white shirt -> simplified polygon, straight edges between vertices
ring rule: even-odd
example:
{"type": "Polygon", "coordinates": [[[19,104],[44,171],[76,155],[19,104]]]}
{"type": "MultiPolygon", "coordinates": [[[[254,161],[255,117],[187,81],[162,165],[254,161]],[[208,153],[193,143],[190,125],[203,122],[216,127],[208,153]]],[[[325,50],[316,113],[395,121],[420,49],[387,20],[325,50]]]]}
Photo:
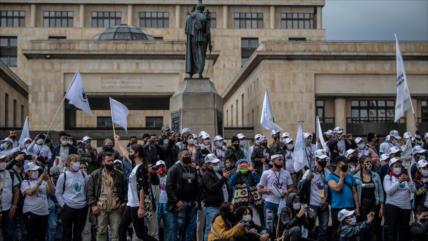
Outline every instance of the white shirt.
{"type": "Polygon", "coordinates": [[[128,194],[127,192],[128,199],[127,206],[132,207],[139,207],[139,195],[137,187],[137,180],[136,173],[139,166],[143,164],[141,163],[140,163],[133,168],[130,174],[128,184],[128,194]]]}
{"type": "Polygon", "coordinates": [[[13,187],[19,185],[19,181],[15,174],[11,173],[10,174],[8,170],[2,170],[4,171],[0,171],[0,179],[4,180],[4,184],[2,194],[1,201],[2,207],[2,211],[6,211],[10,209],[12,204],[13,198],[13,187]],[[12,180],[11,175],[14,175],[13,185],[12,180]]]}
{"type": "Polygon", "coordinates": [[[159,187],[160,191],[159,196],[159,203],[167,203],[168,201],[168,199],[166,189],[166,185],[167,175],[166,175],[162,177],[159,177],[160,182],[159,187]]]}
{"type": "Polygon", "coordinates": [[[400,183],[398,178],[394,176],[386,175],[384,178],[384,182],[383,184],[386,195],[386,204],[393,205],[402,209],[411,210],[411,194],[415,192],[415,187],[413,182],[404,182],[400,183]]]}
{"type": "Polygon", "coordinates": [[[290,173],[286,170],[282,169],[279,171],[274,171],[270,169],[263,172],[260,181],[258,185],[260,187],[262,186],[271,190],[271,193],[263,195],[263,199],[267,202],[276,203],[274,204],[279,204],[281,199],[281,194],[285,192],[286,191],[288,186],[293,184],[293,182],[290,173]]]}
{"type": "Polygon", "coordinates": [[[21,192],[24,196],[24,200],[23,211],[24,214],[28,212],[41,216],[45,216],[49,214],[48,207],[47,193],[47,189],[46,182],[42,181],[38,189],[38,191],[31,196],[25,194],[25,190],[33,188],[36,184],[37,180],[24,180],[21,184],[21,192]]]}
{"type": "Polygon", "coordinates": [[[56,186],[56,190],[55,195],[59,204],[61,207],[65,204],[70,207],[76,209],[80,209],[85,207],[87,203],[85,188],[86,184],[86,180],[81,172],[73,172],[67,171],[61,174],[58,179],[56,186]],[[66,179],[65,188],[64,187],[64,175],[66,175],[66,179]]]}

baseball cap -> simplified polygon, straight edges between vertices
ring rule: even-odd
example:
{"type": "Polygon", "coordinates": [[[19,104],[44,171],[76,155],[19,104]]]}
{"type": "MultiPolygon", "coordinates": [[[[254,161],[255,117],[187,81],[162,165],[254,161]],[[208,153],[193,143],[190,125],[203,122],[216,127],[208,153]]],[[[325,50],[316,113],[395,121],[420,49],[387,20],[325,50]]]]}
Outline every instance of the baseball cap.
{"type": "Polygon", "coordinates": [[[390,166],[399,161],[400,161],[402,160],[398,157],[394,157],[392,158],[391,158],[389,162],[389,166],[390,166]]]}
{"type": "Polygon", "coordinates": [[[388,159],[389,158],[389,154],[382,154],[380,158],[381,161],[384,161],[388,159]]]}
{"type": "Polygon", "coordinates": [[[428,133],[427,131],[424,135],[424,138],[428,138],[428,133]]]}
{"type": "Polygon", "coordinates": [[[205,132],[205,133],[202,134],[201,137],[203,140],[211,138],[210,137],[210,135],[209,134],[205,132]]]}
{"type": "Polygon", "coordinates": [[[333,135],[333,131],[330,129],[325,132],[323,133],[327,136],[332,136],[333,135]]]}
{"type": "Polygon", "coordinates": [[[413,137],[412,133],[408,131],[403,134],[403,138],[406,139],[413,137]]]}
{"type": "Polygon", "coordinates": [[[279,131],[277,130],[272,130],[271,133],[271,135],[275,135],[279,134],[279,131]]]}
{"type": "Polygon", "coordinates": [[[158,160],[155,165],[157,167],[161,165],[162,165],[166,166],[165,162],[162,160],[158,160]]]}
{"type": "Polygon", "coordinates": [[[390,136],[395,138],[396,139],[401,139],[401,138],[398,131],[396,130],[391,130],[389,134],[390,136]]]}
{"type": "Polygon", "coordinates": [[[343,132],[343,128],[342,128],[338,126],[333,129],[333,133],[338,134],[342,134],[343,132]]]}
{"type": "Polygon", "coordinates": [[[288,143],[293,142],[293,139],[291,138],[285,138],[284,140],[285,144],[290,144],[288,143]]]}
{"type": "Polygon", "coordinates": [[[303,136],[304,136],[305,139],[307,139],[307,138],[312,136],[312,134],[308,132],[304,132],[303,136]]]}
{"type": "Polygon", "coordinates": [[[219,163],[220,161],[214,154],[210,153],[211,154],[208,154],[205,158],[204,162],[208,164],[209,163],[219,163]]]}
{"type": "Polygon", "coordinates": [[[315,155],[317,159],[326,159],[328,156],[327,157],[326,153],[324,149],[319,149],[315,151],[315,155]]]}
{"type": "Polygon", "coordinates": [[[82,138],[82,142],[90,141],[93,139],[89,136],[85,136],[82,138]]]}
{"type": "Polygon", "coordinates": [[[214,138],[214,141],[221,141],[225,139],[221,136],[219,134],[218,136],[217,134],[214,138]]]}
{"type": "Polygon", "coordinates": [[[416,145],[413,149],[413,155],[418,154],[423,154],[427,152],[422,146],[418,145],[416,145]]]}
{"type": "Polygon", "coordinates": [[[270,160],[272,161],[278,158],[283,157],[283,155],[281,154],[275,154],[271,156],[270,160]]]}
{"type": "Polygon", "coordinates": [[[244,163],[250,164],[249,163],[247,159],[239,159],[236,163],[237,166],[244,163]]]}
{"type": "Polygon", "coordinates": [[[417,168],[423,168],[428,165],[428,161],[424,159],[420,160],[417,162],[417,168]]]}
{"type": "Polygon", "coordinates": [[[346,209],[343,209],[339,211],[338,216],[338,220],[341,222],[346,218],[353,215],[355,211],[355,210],[350,211],[346,209]]]}
{"type": "Polygon", "coordinates": [[[116,164],[122,164],[122,161],[118,159],[116,159],[116,161],[115,159],[113,163],[116,164]]]}
{"type": "Polygon", "coordinates": [[[400,148],[396,146],[391,146],[389,150],[391,154],[394,154],[402,151],[401,150],[400,148]]]}
{"type": "Polygon", "coordinates": [[[235,136],[239,137],[237,138],[241,140],[245,139],[245,135],[243,133],[239,133],[235,136]]]}
{"type": "Polygon", "coordinates": [[[289,138],[290,136],[291,135],[287,132],[283,132],[281,136],[284,140],[284,138],[289,138]]]}
{"type": "Polygon", "coordinates": [[[24,171],[26,172],[31,171],[35,171],[39,169],[40,167],[33,162],[29,162],[29,164],[28,162],[26,166],[25,164],[24,171]]]}
{"type": "Polygon", "coordinates": [[[362,142],[364,140],[360,137],[356,137],[355,139],[355,143],[358,144],[362,142]]]}
{"type": "Polygon", "coordinates": [[[188,132],[191,132],[191,129],[189,128],[185,128],[181,129],[180,133],[181,135],[188,132]]]}
{"type": "Polygon", "coordinates": [[[346,155],[346,159],[347,158],[355,152],[355,150],[353,149],[348,149],[346,152],[345,157],[346,155]]]}

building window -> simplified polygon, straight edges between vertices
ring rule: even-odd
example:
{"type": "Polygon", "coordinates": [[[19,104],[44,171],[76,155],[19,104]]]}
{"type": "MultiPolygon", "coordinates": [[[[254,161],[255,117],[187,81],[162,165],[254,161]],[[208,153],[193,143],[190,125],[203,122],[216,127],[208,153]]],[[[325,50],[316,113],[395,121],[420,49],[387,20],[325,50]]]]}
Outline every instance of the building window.
{"type": "Polygon", "coordinates": [[[23,126],[25,121],[25,120],[24,105],[21,105],[21,126],[23,126]]]}
{"type": "Polygon", "coordinates": [[[241,124],[242,126],[246,125],[244,123],[245,118],[243,117],[245,116],[244,109],[244,94],[241,94],[241,119],[242,119],[241,124]]]}
{"type": "Polygon", "coordinates": [[[231,125],[233,128],[234,124],[234,107],[235,106],[231,105],[231,114],[230,112],[231,116],[231,125]]]}
{"type": "Polygon", "coordinates": [[[91,25],[92,27],[101,28],[106,28],[115,26],[121,24],[121,12],[107,11],[93,11],[91,15],[91,25]]]}
{"type": "Polygon", "coordinates": [[[167,12],[141,12],[139,13],[140,17],[140,27],[151,28],[168,28],[169,26],[169,13],[167,12]]]}
{"type": "Polygon", "coordinates": [[[73,27],[73,12],[69,11],[44,11],[43,14],[43,26],[46,27],[73,27]]]}
{"type": "Polygon", "coordinates": [[[263,28],[263,13],[240,12],[239,12],[235,12],[234,15],[234,28],[252,28],[254,29],[259,28],[263,28]]]}
{"type": "Polygon", "coordinates": [[[421,101],[421,118],[422,122],[428,122],[428,100],[423,100],[425,101],[421,101]]]}
{"type": "Polygon", "coordinates": [[[66,36],[48,36],[48,40],[61,40],[66,39],[66,36]]]}
{"type": "Polygon", "coordinates": [[[24,27],[25,25],[25,11],[17,11],[11,10],[8,10],[4,11],[0,11],[0,27],[24,27]]]}
{"type": "Polygon", "coordinates": [[[392,122],[394,119],[395,101],[391,100],[351,100],[351,122],[355,123],[368,122],[392,122]]]}
{"type": "Polygon", "coordinates": [[[7,65],[11,67],[16,67],[17,65],[17,37],[2,37],[4,36],[0,37],[0,61],[7,65]]]}
{"type": "Polygon", "coordinates": [[[257,48],[259,44],[258,39],[259,38],[242,38],[241,41],[241,63],[242,65],[246,63],[250,57],[257,48]]]}
{"type": "Polygon", "coordinates": [[[323,100],[316,100],[316,116],[318,116],[321,123],[324,123],[325,121],[325,101],[323,100]]]}
{"type": "Polygon", "coordinates": [[[161,116],[147,116],[145,119],[146,128],[162,128],[163,124],[163,117],[161,116]]]}
{"type": "Polygon", "coordinates": [[[216,28],[217,26],[217,19],[216,12],[209,12],[210,26],[212,28],[216,28]]]}
{"type": "Polygon", "coordinates": [[[4,99],[4,123],[5,123],[4,127],[8,127],[9,123],[9,96],[6,92],[4,99]]]}
{"type": "Polygon", "coordinates": [[[281,13],[281,28],[290,29],[313,29],[314,27],[314,14],[310,13],[281,13]]]}
{"type": "Polygon", "coordinates": [[[13,127],[16,128],[17,126],[17,102],[15,98],[13,101],[13,127]]]}
{"type": "Polygon", "coordinates": [[[112,121],[110,116],[98,116],[97,119],[97,128],[112,128],[112,121]]]}

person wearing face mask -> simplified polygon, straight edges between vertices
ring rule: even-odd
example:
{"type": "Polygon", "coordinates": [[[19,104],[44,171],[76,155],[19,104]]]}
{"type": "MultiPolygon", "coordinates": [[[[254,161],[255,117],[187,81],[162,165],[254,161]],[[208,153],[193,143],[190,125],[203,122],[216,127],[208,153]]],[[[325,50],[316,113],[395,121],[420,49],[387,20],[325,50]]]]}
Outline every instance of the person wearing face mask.
{"type": "Polygon", "coordinates": [[[211,154],[213,149],[212,146],[210,136],[209,134],[205,132],[200,135],[201,143],[199,144],[200,154],[201,155],[200,157],[201,159],[205,159],[205,158],[210,152],[211,154]]]}
{"type": "Polygon", "coordinates": [[[413,158],[412,163],[410,168],[411,174],[411,178],[414,179],[415,179],[415,175],[417,171],[417,164],[419,160],[426,159],[427,150],[423,149],[422,146],[418,145],[415,145],[412,150],[413,158]]]}
{"type": "Polygon", "coordinates": [[[48,175],[44,171],[40,176],[40,167],[33,162],[29,162],[25,167],[26,180],[24,180],[21,184],[20,190],[24,197],[23,213],[25,219],[28,241],[41,241],[45,240],[47,228],[49,210],[48,209],[47,193],[53,193],[54,189],[53,185],[48,175]]]}
{"type": "Polygon", "coordinates": [[[103,159],[102,167],[92,172],[88,179],[87,188],[87,194],[88,206],[90,206],[92,214],[97,217],[97,226],[96,241],[105,241],[107,234],[107,227],[110,226],[112,237],[111,236],[112,241],[118,241],[118,229],[125,201],[126,190],[123,174],[114,169],[113,161],[114,161],[113,153],[104,151],[103,153],[102,151],[103,159]]]}
{"type": "Polygon", "coordinates": [[[18,138],[17,140],[16,130],[10,130],[9,133],[8,139],[9,137],[12,141],[12,148],[18,147],[19,145],[18,138]]]}
{"type": "Polygon", "coordinates": [[[315,156],[314,154],[317,148],[316,149],[316,144],[313,144],[313,136],[312,134],[308,132],[304,132],[303,137],[304,135],[305,147],[305,153],[307,157],[309,164],[311,167],[315,165],[315,156]]]}
{"type": "Polygon", "coordinates": [[[240,220],[240,222],[244,223],[245,227],[245,234],[241,237],[236,237],[235,240],[238,241],[268,241],[270,236],[266,229],[256,224],[253,220],[253,211],[250,207],[246,206],[237,207],[235,212],[236,220],[240,220]]]}
{"type": "Polygon", "coordinates": [[[171,218],[175,219],[172,222],[176,223],[177,234],[179,238],[178,241],[191,241],[196,227],[196,215],[199,204],[197,199],[200,192],[197,177],[197,170],[192,164],[192,160],[191,151],[184,149],[179,153],[180,161],[170,168],[168,172],[166,185],[168,197],[168,211],[172,213],[171,218]]]}
{"type": "Polygon", "coordinates": [[[233,136],[231,140],[231,145],[227,147],[227,149],[225,153],[225,160],[230,160],[234,163],[241,159],[245,159],[245,154],[243,150],[241,149],[240,145],[240,141],[238,137],[237,136],[233,136]]]}
{"type": "Polygon", "coordinates": [[[277,130],[273,130],[272,129],[271,134],[273,140],[272,144],[269,145],[269,149],[273,155],[274,154],[280,153],[283,147],[283,143],[281,143],[280,138],[280,132],[277,130]]]}
{"type": "Polygon", "coordinates": [[[339,230],[340,241],[357,241],[359,236],[372,225],[375,214],[372,212],[368,214],[367,213],[366,220],[358,223],[355,215],[355,211],[351,211],[346,209],[342,209],[338,214],[337,219],[339,220],[340,224],[340,232],[339,230]]]}
{"type": "Polygon", "coordinates": [[[302,238],[308,238],[308,230],[310,230],[314,227],[315,223],[314,214],[314,209],[308,208],[306,204],[301,204],[300,197],[297,193],[293,192],[288,195],[286,205],[280,212],[280,220],[277,233],[282,237],[284,241],[298,241],[302,238]]]}
{"type": "Polygon", "coordinates": [[[293,182],[291,176],[289,172],[283,169],[284,161],[284,157],[280,154],[276,154],[271,157],[272,168],[263,172],[258,187],[259,192],[263,194],[264,204],[264,212],[265,226],[270,232],[274,233],[274,223],[276,225],[278,209],[282,198],[283,202],[290,192],[294,191],[293,182]]]}
{"type": "Polygon", "coordinates": [[[59,159],[60,163],[58,164],[61,170],[64,166],[64,163],[68,160],[68,156],[71,154],[77,154],[77,150],[75,146],[73,144],[72,137],[68,134],[64,132],[60,132],[60,142],[58,146],[54,148],[53,155],[55,157],[59,157],[59,159]]]}
{"type": "MultiPolygon", "coordinates": [[[[350,170],[348,170],[351,175],[353,175],[360,170],[360,166],[358,162],[358,158],[359,152],[353,149],[348,149],[346,152],[345,156],[348,160],[349,166],[348,164],[349,169],[350,170]]],[[[364,153],[367,154],[369,153],[364,153]]]]}
{"type": "Polygon", "coordinates": [[[63,228],[63,241],[78,241],[82,240],[82,232],[85,226],[88,209],[86,195],[86,176],[80,170],[80,156],[74,154],[70,154],[66,162],[68,169],[60,175],[56,183],[55,196],[59,204],[62,208],[61,217],[63,228]]]}
{"type": "Polygon", "coordinates": [[[213,153],[217,158],[221,160],[221,165],[224,165],[225,159],[225,154],[227,150],[226,146],[224,144],[224,140],[222,136],[218,135],[214,137],[214,140],[213,153]]]}
{"type": "Polygon", "coordinates": [[[414,210],[415,212],[418,208],[427,207],[428,207],[428,175],[428,161],[424,159],[422,159],[417,162],[417,170],[414,177],[413,182],[414,182],[416,191],[415,192],[415,201],[414,210]]]}
{"type": "Polygon", "coordinates": [[[43,162],[44,163],[47,161],[52,160],[52,152],[48,145],[46,144],[48,141],[47,137],[43,134],[40,134],[35,137],[33,142],[28,146],[27,151],[32,154],[36,156],[38,160],[43,162]]]}
{"type": "Polygon", "coordinates": [[[96,148],[92,147],[91,142],[92,142],[92,138],[88,136],[84,136],[81,141],[82,141],[82,145],[78,148],[77,152],[81,157],[81,161],[87,163],[87,169],[88,174],[91,174],[92,172],[100,167],[100,163],[96,162],[97,152],[96,148]]]}
{"type": "Polygon", "coordinates": [[[199,146],[197,142],[196,136],[193,135],[193,134],[189,134],[191,135],[188,135],[186,143],[186,148],[191,154],[191,159],[192,163],[199,164],[202,155],[200,151],[201,151],[199,146]]]}
{"type": "Polygon", "coordinates": [[[411,212],[411,201],[412,195],[415,191],[415,186],[408,176],[407,171],[403,168],[401,159],[397,157],[394,157],[389,160],[390,171],[384,178],[383,184],[386,195],[385,208],[385,224],[387,228],[386,233],[386,240],[396,240],[397,236],[399,240],[409,240],[409,223],[411,212]]]}
{"type": "Polygon", "coordinates": [[[355,179],[352,175],[348,173],[349,161],[347,158],[342,156],[332,160],[332,163],[336,165],[336,168],[334,172],[330,173],[327,178],[327,182],[330,189],[331,199],[331,212],[332,224],[331,235],[330,240],[337,240],[337,235],[336,235],[339,225],[337,215],[340,210],[345,208],[350,210],[355,209],[356,215],[359,216],[359,209],[358,194],[355,185],[355,179]]]}
{"type": "Polygon", "coordinates": [[[254,168],[259,175],[261,175],[264,170],[269,169],[267,168],[269,161],[270,155],[270,151],[267,146],[267,141],[265,137],[258,133],[255,137],[255,142],[251,156],[252,163],[254,168]]]}
{"type": "Polygon", "coordinates": [[[379,150],[380,154],[388,154],[392,146],[400,147],[399,140],[400,142],[401,138],[398,131],[396,130],[392,130],[388,133],[390,134],[386,136],[385,140],[380,146],[379,150]]]}
{"type": "Polygon", "coordinates": [[[328,191],[327,178],[331,171],[326,167],[328,157],[323,149],[320,149],[315,152],[316,161],[316,165],[314,171],[306,170],[299,184],[299,192],[300,198],[302,202],[308,204],[314,211],[315,215],[315,219],[319,218],[318,219],[319,224],[317,236],[317,240],[320,241],[327,240],[327,231],[329,219],[328,196],[328,191]]]}
{"type": "Polygon", "coordinates": [[[112,139],[108,138],[106,138],[105,140],[104,138],[103,145],[101,151],[97,153],[97,156],[96,160],[100,167],[103,163],[103,153],[112,153],[113,155],[114,160],[119,159],[121,159],[120,155],[117,150],[114,149],[114,144],[112,139]]]}
{"type": "Polygon", "coordinates": [[[239,238],[245,235],[245,223],[237,220],[236,216],[234,212],[234,206],[230,203],[223,203],[220,208],[219,212],[214,219],[210,232],[208,235],[208,241],[231,240],[239,238]]]}
{"type": "Polygon", "coordinates": [[[148,163],[152,165],[156,165],[155,164],[159,159],[159,155],[160,149],[158,143],[157,136],[155,135],[151,135],[146,145],[144,145],[144,160],[148,163]]]}
{"type": "Polygon", "coordinates": [[[334,127],[333,132],[334,136],[332,141],[329,141],[327,145],[328,145],[331,156],[330,155],[331,160],[333,160],[341,156],[345,156],[347,150],[351,148],[355,148],[355,143],[354,143],[345,137],[347,137],[344,133],[344,132],[343,128],[339,127],[334,127]]]}
{"type": "Polygon", "coordinates": [[[169,168],[178,160],[178,152],[179,150],[176,144],[176,133],[172,131],[168,131],[170,132],[165,133],[165,136],[160,143],[160,148],[159,157],[166,163],[166,167],[169,168]]]}
{"type": "Polygon", "coordinates": [[[174,235],[169,230],[173,228],[174,225],[168,217],[169,214],[168,209],[168,199],[167,195],[166,188],[167,173],[166,164],[163,160],[159,160],[156,164],[156,172],[159,178],[159,189],[156,196],[157,216],[157,222],[159,227],[161,227],[161,223],[163,223],[163,236],[165,241],[174,241],[175,239],[174,235]]]}
{"type": "MultiPolygon", "coordinates": [[[[373,170],[372,160],[371,160],[370,156],[362,156],[359,160],[361,168],[358,172],[354,174],[355,182],[357,189],[359,199],[360,207],[360,218],[364,217],[371,212],[374,212],[375,216],[374,217],[373,226],[361,233],[361,240],[371,240],[375,241],[377,240],[381,240],[380,232],[379,228],[384,211],[384,193],[383,189],[382,182],[379,175],[375,172],[373,170]]],[[[359,221],[364,221],[360,219],[359,221]]]]}
{"type": "Polygon", "coordinates": [[[219,164],[220,160],[213,155],[208,155],[205,160],[206,166],[207,164],[207,169],[202,178],[203,187],[204,193],[204,197],[205,229],[204,241],[208,241],[208,234],[211,229],[211,224],[214,217],[219,211],[221,204],[229,200],[228,196],[227,181],[231,173],[226,171],[227,172],[220,173],[221,170],[219,164]]]}

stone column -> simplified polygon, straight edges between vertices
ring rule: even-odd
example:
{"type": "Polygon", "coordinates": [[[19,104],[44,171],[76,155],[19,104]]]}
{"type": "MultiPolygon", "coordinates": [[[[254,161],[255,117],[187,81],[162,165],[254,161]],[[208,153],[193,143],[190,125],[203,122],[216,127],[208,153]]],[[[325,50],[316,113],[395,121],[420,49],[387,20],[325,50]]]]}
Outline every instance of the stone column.
{"type": "Polygon", "coordinates": [[[416,129],[417,129],[418,117],[418,109],[419,111],[418,103],[417,99],[413,98],[412,99],[412,103],[414,108],[415,114],[415,115],[413,114],[412,109],[409,109],[406,113],[406,131],[411,131],[409,132],[415,133],[416,129]]]}
{"type": "Polygon", "coordinates": [[[275,6],[270,6],[270,28],[273,29],[275,28],[275,6]]]}
{"type": "Polygon", "coordinates": [[[223,7],[223,28],[226,29],[228,28],[228,7],[229,6],[225,5],[223,7]]]}
{"type": "Polygon", "coordinates": [[[80,19],[79,17],[80,24],[79,27],[82,28],[86,27],[85,26],[85,15],[84,11],[85,12],[84,8],[85,8],[84,4],[80,4],[79,11],[80,17],[79,15],[80,19]]]}
{"type": "Polygon", "coordinates": [[[175,16],[176,20],[175,25],[176,28],[180,28],[180,19],[181,13],[180,15],[181,10],[181,6],[180,5],[176,5],[175,12],[175,16]]]}
{"type": "Polygon", "coordinates": [[[128,15],[127,24],[130,26],[134,25],[132,24],[133,14],[133,5],[131,4],[128,5],[128,9],[127,13],[128,11],[128,15]]]}
{"type": "Polygon", "coordinates": [[[346,99],[344,98],[337,98],[334,100],[335,112],[335,126],[339,126],[343,128],[346,134],[346,99]]]}
{"type": "Polygon", "coordinates": [[[322,7],[317,7],[316,23],[316,29],[322,29],[322,7]]]}
{"type": "Polygon", "coordinates": [[[31,11],[30,16],[30,27],[36,27],[36,6],[35,4],[31,4],[30,13],[31,11]]]}

